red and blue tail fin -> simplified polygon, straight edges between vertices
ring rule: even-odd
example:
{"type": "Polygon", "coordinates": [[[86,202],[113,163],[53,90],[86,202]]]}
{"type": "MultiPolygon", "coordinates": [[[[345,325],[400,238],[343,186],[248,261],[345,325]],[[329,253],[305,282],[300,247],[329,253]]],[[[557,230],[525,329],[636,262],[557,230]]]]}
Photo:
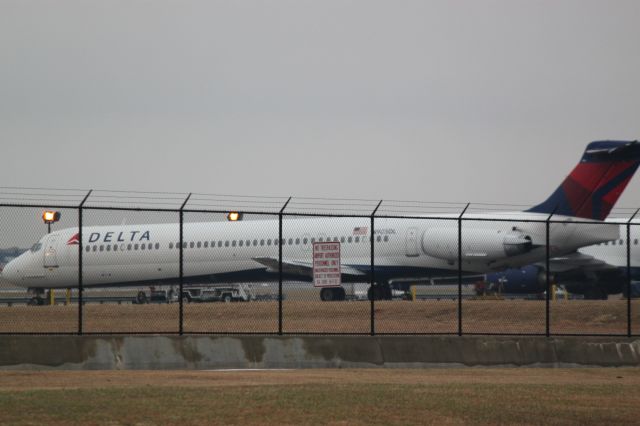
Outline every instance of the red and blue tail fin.
{"type": "Polygon", "coordinates": [[[606,218],[629,182],[640,164],[640,144],[636,141],[597,141],[589,144],[586,149],[580,162],[552,195],[544,202],[531,208],[528,212],[550,213],[554,212],[561,215],[601,220],[606,218]]]}

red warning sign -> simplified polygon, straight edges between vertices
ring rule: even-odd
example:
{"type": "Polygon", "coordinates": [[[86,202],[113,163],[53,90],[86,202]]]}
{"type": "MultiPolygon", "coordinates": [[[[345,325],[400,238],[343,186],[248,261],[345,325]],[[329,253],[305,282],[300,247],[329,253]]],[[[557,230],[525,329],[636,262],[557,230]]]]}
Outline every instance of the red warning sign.
{"type": "Polygon", "coordinates": [[[313,275],[315,287],[332,287],[341,286],[340,249],[340,242],[313,242],[313,275]]]}

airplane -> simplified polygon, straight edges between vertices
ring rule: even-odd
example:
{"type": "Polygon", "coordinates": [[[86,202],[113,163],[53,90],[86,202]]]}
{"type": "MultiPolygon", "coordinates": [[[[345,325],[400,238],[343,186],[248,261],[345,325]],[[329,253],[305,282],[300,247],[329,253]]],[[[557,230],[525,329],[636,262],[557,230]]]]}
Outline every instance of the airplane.
{"type": "MultiPolygon", "coordinates": [[[[552,281],[562,285],[569,293],[581,295],[586,299],[607,299],[609,295],[620,294],[626,294],[629,279],[627,265],[627,224],[619,224],[619,238],[578,249],[576,253],[550,259],[550,276],[552,281]]],[[[500,288],[501,292],[507,294],[538,294],[545,291],[547,285],[546,280],[545,265],[540,263],[519,268],[486,274],[483,278],[483,284],[492,289],[500,288]]],[[[632,281],[640,281],[640,221],[634,219],[631,223],[630,240],[631,245],[630,254],[630,273],[632,281]]]]}
{"type": "MultiPolygon", "coordinates": [[[[455,276],[458,272],[458,215],[425,215],[408,219],[376,217],[373,236],[368,218],[284,218],[283,223],[283,240],[278,239],[278,220],[248,220],[233,222],[185,223],[183,229],[183,283],[187,285],[220,282],[272,281],[279,279],[278,244],[283,246],[282,272],[285,279],[311,281],[313,276],[312,245],[316,242],[339,242],[341,253],[341,283],[370,281],[370,238],[375,238],[375,282],[368,292],[371,299],[390,299],[393,283],[400,280],[438,276],[455,276]]],[[[542,261],[546,255],[546,221],[552,214],[554,222],[550,224],[550,253],[555,257],[570,255],[583,247],[619,239],[619,230],[603,222],[640,164],[640,144],[636,141],[597,141],[588,144],[578,164],[557,189],[546,201],[522,212],[466,214],[462,226],[462,269],[465,274],[485,273],[520,267],[542,261]]],[[[78,228],[62,229],[46,235],[28,251],[6,265],[2,273],[4,279],[34,292],[37,298],[47,289],[77,287],[79,248],[81,244],[84,288],[99,287],[158,285],[176,285],[179,281],[179,226],[175,224],[84,226],[80,242],[78,228]]],[[[344,286],[321,287],[320,298],[326,301],[346,299],[344,286]]]]}

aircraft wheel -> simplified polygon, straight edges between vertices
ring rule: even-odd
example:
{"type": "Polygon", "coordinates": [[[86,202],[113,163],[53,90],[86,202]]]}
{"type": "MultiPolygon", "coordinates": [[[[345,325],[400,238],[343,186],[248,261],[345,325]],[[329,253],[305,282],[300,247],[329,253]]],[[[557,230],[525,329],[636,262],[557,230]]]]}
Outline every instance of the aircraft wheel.
{"type": "Polygon", "coordinates": [[[321,288],[320,296],[322,301],[332,301],[334,300],[334,296],[333,289],[331,288],[323,288],[322,290],[321,288]]]}
{"type": "Polygon", "coordinates": [[[602,290],[598,288],[593,288],[591,289],[585,293],[585,299],[592,300],[606,300],[608,299],[608,295],[602,290]]]}
{"type": "Polygon", "coordinates": [[[368,300],[372,300],[372,298],[375,300],[383,300],[384,296],[384,289],[377,285],[376,286],[370,287],[367,292],[368,300]]]}
{"type": "Polygon", "coordinates": [[[346,293],[343,287],[340,287],[333,290],[335,290],[334,292],[336,296],[336,300],[342,301],[346,300],[346,293]]]}
{"type": "Polygon", "coordinates": [[[232,300],[231,296],[227,294],[227,295],[224,296],[223,301],[226,303],[230,303],[232,300]]]}
{"type": "Polygon", "coordinates": [[[392,300],[392,293],[391,286],[387,283],[383,285],[382,290],[382,296],[381,298],[385,300],[392,300]]]}

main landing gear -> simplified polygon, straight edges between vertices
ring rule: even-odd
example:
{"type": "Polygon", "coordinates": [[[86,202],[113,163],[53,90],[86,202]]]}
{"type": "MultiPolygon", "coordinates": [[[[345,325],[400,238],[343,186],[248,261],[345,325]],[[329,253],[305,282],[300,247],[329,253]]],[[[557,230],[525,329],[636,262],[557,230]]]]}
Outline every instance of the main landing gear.
{"type": "Polygon", "coordinates": [[[320,295],[322,301],[342,301],[346,299],[346,294],[344,288],[340,287],[329,287],[327,288],[322,288],[320,295]]]}
{"type": "MultiPolygon", "coordinates": [[[[377,284],[369,288],[367,292],[368,301],[373,299],[377,300],[392,300],[392,290],[390,284],[386,283],[382,284],[377,284]]],[[[322,301],[342,301],[346,300],[346,293],[344,287],[329,287],[325,288],[321,288],[320,295],[322,301]]]]}
{"type": "Polygon", "coordinates": [[[367,294],[369,300],[392,300],[392,292],[391,287],[389,283],[385,283],[383,284],[377,284],[369,288],[367,294]]]}
{"type": "Polygon", "coordinates": [[[31,288],[27,291],[34,296],[26,303],[30,306],[41,306],[45,304],[44,293],[45,295],[45,289],[41,288],[31,288]]]}

